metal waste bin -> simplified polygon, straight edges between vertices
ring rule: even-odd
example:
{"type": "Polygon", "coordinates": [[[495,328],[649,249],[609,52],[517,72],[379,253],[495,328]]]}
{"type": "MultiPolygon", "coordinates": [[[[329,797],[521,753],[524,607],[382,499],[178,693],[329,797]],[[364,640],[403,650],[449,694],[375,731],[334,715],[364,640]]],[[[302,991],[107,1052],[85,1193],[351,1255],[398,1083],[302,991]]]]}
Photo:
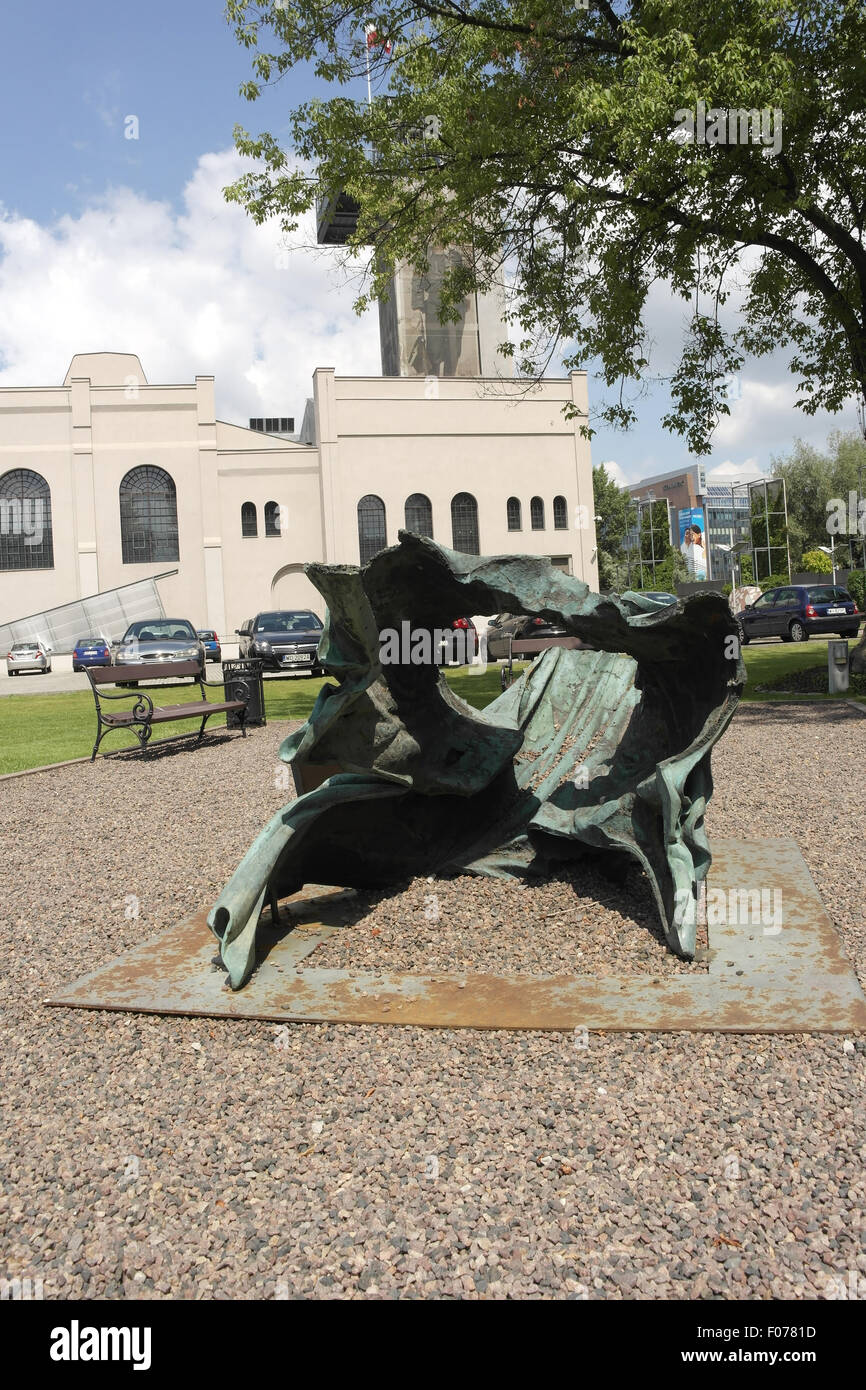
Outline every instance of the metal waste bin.
{"type": "Polygon", "coordinates": [[[829,640],[827,645],[828,653],[828,688],[830,694],[847,692],[849,688],[849,650],[847,640],[829,640]]]}
{"type": "MultiPolygon", "coordinates": [[[[266,725],[263,685],[262,661],[258,659],[225,660],[222,664],[225,700],[246,700],[247,706],[245,723],[247,727],[266,725]]],[[[240,728],[241,721],[238,713],[230,710],[226,715],[226,724],[229,729],[240,728]]]]}

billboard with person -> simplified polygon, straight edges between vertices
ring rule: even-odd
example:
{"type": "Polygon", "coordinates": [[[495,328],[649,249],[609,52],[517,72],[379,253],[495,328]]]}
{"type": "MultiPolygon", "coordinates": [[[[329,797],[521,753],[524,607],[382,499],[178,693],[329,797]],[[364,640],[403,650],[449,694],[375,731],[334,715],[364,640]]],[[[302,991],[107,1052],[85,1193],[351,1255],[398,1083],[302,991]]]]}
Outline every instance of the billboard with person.
{"type": "Polygon", "coordinates": [[[707,556],[706,529],[703,508],[680,508],[679,515],[680,550],[687,566],[690,580],[700,581],[707,579],[707,556]]]}

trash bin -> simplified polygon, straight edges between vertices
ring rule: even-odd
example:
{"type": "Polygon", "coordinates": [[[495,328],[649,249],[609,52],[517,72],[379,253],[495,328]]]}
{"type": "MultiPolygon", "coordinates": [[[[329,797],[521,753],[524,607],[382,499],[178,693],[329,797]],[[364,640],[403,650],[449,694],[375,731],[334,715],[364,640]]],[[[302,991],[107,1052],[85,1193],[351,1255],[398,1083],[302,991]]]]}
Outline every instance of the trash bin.
{"type": "MultiPolygon", "coordinates": [[[[263,687],[262,661],[258,659],[225,660],[222,664],[225,700],[247,700],[246,726],[264,726],[266,722],[263,687]]],[[[226,715],[226,724],[229,729],[240,728],[241,721],[237,712],[229,711],[226,715]]]]}
{"type": "Polygon", "coordinates": [[[849,690],[849,650],[847,640],[829,640],[827,645],[828,651],[828,685],[829,693],[843,693],[849,690]]]}

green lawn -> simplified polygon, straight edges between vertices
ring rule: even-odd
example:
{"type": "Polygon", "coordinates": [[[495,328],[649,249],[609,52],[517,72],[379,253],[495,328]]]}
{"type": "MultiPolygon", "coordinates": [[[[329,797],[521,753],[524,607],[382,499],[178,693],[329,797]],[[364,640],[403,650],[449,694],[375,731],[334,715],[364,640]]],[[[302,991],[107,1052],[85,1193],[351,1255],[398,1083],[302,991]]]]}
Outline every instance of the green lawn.
{"type": "MultiPolygon", "coordinates": [[[[810,669],[819,670],[827,674],[827,642],[823,640],[812,640],[801,644],[774,642],[751,644],[743,649],[748,675],[748,680],[743,699],[750,701],[788,701],[826,699],[836,699],[827,692],[825,678],[820,692],[811,692],[807,695],[788,695],[776,690],[762,692],[755,687],[810,669]]],[[[848,642],[849,650],[857,643],[853,640],[848,642]]],[[[859,698],[852,692],[848,698],[859,698]]]]}
{"type": "MultiPolygon", "coordinates": [[[[89,755],[93,746],[96,724],[93,697],[88,691],[40,695],[6,696],[0,698],[0,774],[89,755]]],[[[831,698],[814,694],[807,697],[758,692],[754,687],[774,678],[810,668],[826,668],[827,654],[826,642],[812,642],[799,645],[772,643],[748,646],[744,652],[749,678],[744,698],[757,701],[831,698]]],[[[303,719],[309,715],[323,679],[266,680],[265,685],[266,714],[270,720],[303,719]]],[[[493,665],[484,674],[470,674],[467,669],[451,669],[445,674],[454,691],[475,708],[482,709],[500,693],[500,669],[493,665]]],[[[179,703],[199,698],[198,687],[192,684],[172,687],[169,695],[165,686],[141,687],[150,691],[155,703],[179,703]]],[[[136,745],[132,733],[117,731],[106,736],[101,751],[136,745]]],[[[191,721],[159,726],[154,739],[188,733],[198,727],[191,721]]],[[[208,725],[209,730],[224,724],[224,716],[216,714],[208,725]]],[[[212,690],[210,698],[218,701],[221,692],[212,690]]],[[[127,708],[120,700],[114,708],[127,708]]]]}

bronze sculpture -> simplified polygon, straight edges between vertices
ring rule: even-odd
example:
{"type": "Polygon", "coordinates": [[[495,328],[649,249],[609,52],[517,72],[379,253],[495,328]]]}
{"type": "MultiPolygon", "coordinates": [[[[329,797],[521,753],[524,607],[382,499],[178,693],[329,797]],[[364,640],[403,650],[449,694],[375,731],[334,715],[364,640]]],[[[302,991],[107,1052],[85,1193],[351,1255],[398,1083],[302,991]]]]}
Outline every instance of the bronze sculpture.
{"type": "Polygon", "coordinates": [[[279,756],[294,767],[337,766],[342,770],[288,805],[262,830],[208,916],[233,989],[242,987],[254,967],[256,930],[262,907],[312,882],[357,887],[386,886],[416,875],[462,873],[532,876],[590,849],[625,851],[646,870],[669,946],[685,958],[694,955],[696,918],[692,906],[711,862],[702,816],[712,791],[710,752],[734,713],[746,677],[734,619],[724,598],[714,593],[695,595],[666,608],[635,594],[602,596],[540,559],[525,556],[477,557],[451,551],[404,531],[398,545],[378,553],[365,567],[309,565],[306,571],[327,602],[328,616],[318,659],[337,684],[323,687],[307,723],[284,741],[279,756]],[[520,611],[561,623],[592,650],[548,649],[510,688],[480,712],[455,696],[436,663],[380,663],[380,634],[408,620],[413,629],[446,628],[458,614],[520,611]]]}

